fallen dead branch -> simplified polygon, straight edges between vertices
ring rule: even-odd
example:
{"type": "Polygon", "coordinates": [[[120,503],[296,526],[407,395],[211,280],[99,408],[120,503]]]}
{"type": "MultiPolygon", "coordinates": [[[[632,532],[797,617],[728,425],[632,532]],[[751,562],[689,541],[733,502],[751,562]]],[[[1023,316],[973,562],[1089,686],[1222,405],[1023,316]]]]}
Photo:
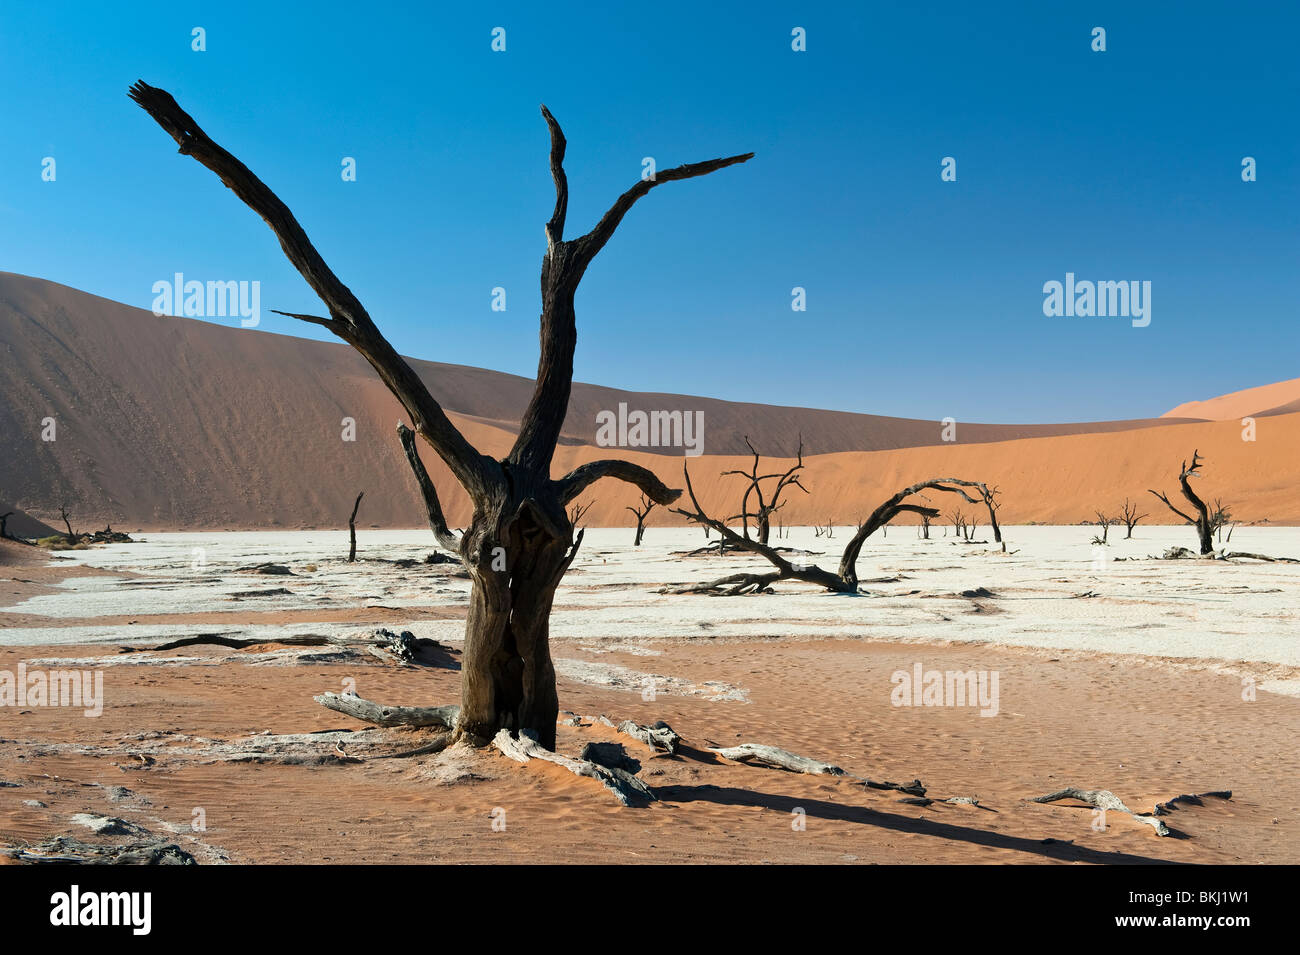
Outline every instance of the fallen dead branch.
{"type": "Polygon", "coordinates": [[[67,836],[54,836],[39,843],[0,849],[0,853],[22,863],[33,864],[164,865],[197,865],[195,858],[174,843],[158,842],[136,843],[120,845],[103,845],[88,843],[67,836]]]}
{"type": "MultiPolygon", "coordinates": [[[[1149,814],[1135,812],[1113,793],[1107,790],[1084,790],[1073,787],[1069,787],[1032,799],[1035,803],[1050,803],[1065,799],[1074,799],[1102,810],[1119,812],[1127,814],[1139,822],[1149,825],[1162,837],[1171,835],[1171,830],[1158,816],[1167,815],[1177,802],[1201,803],[1201,797],[1192,795],[1178,796],[1166,803],[1157,804],[1154,812],[1149,814]]],[[[1202,795],[1228,799],[1231,798],[1231,791],[1215,791],[1202,795]]]]}
{"type": "MultiPolygon", "coordinates": [[[[617,798],[622,806],[640,806],[656,799],[645,784],[621,766],[607,766],[588,758],[574,759],[545,749],[529,729],[521,730],[518,736],[512,736],[508,730],[502,728],[492,742],[506,757],[524,764],[533,759],[539,759],[556,764],[580,776],[596,779],[617,798]]],[[[589,745],[583,752],[589,755],[598,755],[604,751],[595,750],[589,745]]]]}
{"type": "Polygon", "coordinates": [[[626,720],[616,726],[618,731],[642,742],[656,750],[661,747],[670,755],[675,754],[681,738],[665,721],[657,721],[653,724],[648,726],[642,726],[630,720],[626,720]]]}
{"type": "Polygon", "coordinates": [[[890,782],[880,782],[851,774],[837,766],[806,757],[775,747],[762,744],[743,743],[732,747],[712,748],[708,750],[726,759],[741,762],[757,761],[759,764],[805,774],[840,776],[855,780],[869,788],[898,791],[917,797],[924,797],[927,790],[918,778],[907,785],[890,782]]]}
{"type": "Polygon", "coordinates": [[[460,707],[456,705],[425,707],[382,705],[357,696],[325,693],[314,697],[314,700],[327,708],[362,721],[385,727],[402,726],[421,727],[436,726],[454,730],[458,724],[460,707]]]}

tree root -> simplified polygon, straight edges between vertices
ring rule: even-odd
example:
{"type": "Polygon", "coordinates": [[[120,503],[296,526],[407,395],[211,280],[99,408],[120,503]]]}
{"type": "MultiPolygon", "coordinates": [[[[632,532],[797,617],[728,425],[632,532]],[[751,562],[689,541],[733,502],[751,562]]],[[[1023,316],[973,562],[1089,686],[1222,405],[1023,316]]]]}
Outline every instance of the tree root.
{"type": "Polygon", "coordinates": [[[756,760],[761,763],[803,774],[842,776],[850,775],[839,767],[795,754],[775,747],[752,743],[744,743],[736,746],[724,748],[710,748],[710,751],[726,759],[742,762],[756,760]]]}
{"type": "Polygon", "coordinates": [[[1167,815],[1178,809],[1178,803],[1186,803],[1192,805],[1203,805],[1203,799],[1209,797],[1228,800],[1232,798],[1232,791],[1211,791],[1199,794],[1185,794],[1177,796],[1163,803],[1157,803],[1152,814],[1156,816],[1167,815]]]}
{"type": "Polygon", "coordinates": [[[617,725],[618,732],[638,740],[656,751],[661,747],[670,755],[675,754],[681,738],[665,721],[658,721],[648,726],[642,726],[630,720],[626,720],[617,725]]]}
{"type": "Polygon", "coordinates": [[[436,726],[452,730],[456,729],[460,711],[458,704],[432,707],[393,706],[379,704],[356,696],[325,693],[314,697],[315,701],[328,708],[362,721],[386,727],[402,726],[421,727],[436,726]]]}
{"type": "Polygon", "coordinates": [[[293,635],[277,638],[235,638],[227,637],[222,634],[201,634],[196,636],[179,639],[152,647],[123,648],[122,652],[153,652],[176,649],[190,646],[205,645],[221,646],[232,649],[240,649],[273,643],[288,646],[316,646],[343,645],[344,641],[339,639],[315,634],[293,635]]]}
{"type": "MultiPolygon", "coordinates": [[[[1126,806],[1124,802],[1108,790],[1083,790],[1072,787],[1067,788],[1032,799],[1035,803],[1048,803],[1068,798],[1075,799],[1103,810],[1111,810],[1127,814],[1139,822],[1149,825],[1162,837],[1171,835],[1171,830],[1159,817],[1177,808],[1175,803],[1184,802],[1200,805],[1202,797],[1194,795],[1181,795],[1164,803],[1157,804],[1153,813],[1138,813],[1126,806]]],[[[1213,791],[1201,795],[1227,799],[1232,797],[1230,791],[1213,791]]]]}
{"type": "Polygon", "coordinates": [[[734,761],[745,762],[756,760],[761,764],[804,774],[842,776],[859,782],[868,788],[898,791],[920,798],[925,796],[926,788],[918,778],[907,784],[899,784],[891,782],[880,782],[853,775],[837,766],[801,756],[779,748],[760,744],[744,743],[733,747],[709,749],[715,754],[734,761]]]}
{"type": "Polygon", "coordinates": [[[1204,554],[1198,554],[1188,548],[1181,546],[1176,546],[1168,549],[1161,555],[1148,555],[1149,559],[1164,560],[1176,560],[1180,559],[1232,561],[1238,559],[1246,559],[1267,562],[1293,563],[1300,564],[1300,559],[1287,557],[1277,557],[1249,552],[1231,551],[1224,549],[1204,554]]]}
{"type": "Polygon", "coordinates": [[[34,864],[56,864],[161,865],[197,865],[195,858],[175,844],[162,841],[145,842],[122,845],[104,845],[88,843],[66,836],[54,836],[34,845],[0,849],[1,853],[21,863],[34,864]]]}
{"type": "MultiPolygon", "coordinates": [[[[607,766],[589,759],[575,759],[552,752],[541,746],[533,732],[523,729],[518,736],[512,736],[508,730],[502,728],[492,742],[506,757],[521,763],[526,763],[532,759],[539,759],[557,764],[577,775],[597,779],[624,806],[640,806],[656,799],[645,784],[625,769],[618,766],[607,766]]],[[[598,755],[598,751],[589,746],[583,750],[589,755],[598,755]]]]}

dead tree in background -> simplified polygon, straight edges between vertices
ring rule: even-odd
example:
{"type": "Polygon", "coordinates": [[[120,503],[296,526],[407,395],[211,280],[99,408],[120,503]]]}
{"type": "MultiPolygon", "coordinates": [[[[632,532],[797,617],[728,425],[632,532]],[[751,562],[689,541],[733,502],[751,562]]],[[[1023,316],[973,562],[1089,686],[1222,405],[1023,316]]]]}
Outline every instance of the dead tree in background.
{"type": "Polygon", "coordinates": [[[1006,553],[1006,546],[1003,540],[997,517],[997,512],[1001,505],[997,498],[1001,492],[999,487],[990,488],[982,484],[979,489],[981,498],[987,509],[995,540],[1001,547],[1002,551],[1006,553]]]}
{"type": "Polygon", "coordinates": [[[77,542],[77,537],[70,523],[69,513],[66,505],[60,505],[60,516],[64,523],[67,529],[67,541],[69,545],[75,545],[77,542]]]}
{"type": "Polygon", "coordinates": [[[1227,542],[1230,542],[1231,535],[1235,525],[1229,506],[1223,504],[1221,499],[1216,497],[1214,501],[1214,505],[1210,513],[1210,523],[1213,530],[1216,534],[1220,543],[1225,543],[1223,535],[1223,528],[1230,524],[1234,525],[1229,529],[1227,542]]]}
{"type": "Polygon", "coordinates": [[[572,239],[563,238],[570,190],[563,164],[567,142],[553,114],[541,107],[550,135],[550,169],[556,192],[555,208],[545,227],[546,249],[541,268],[540,356],[535,389],[522,418],[517,439],[505,458],[498,460],[481,453],[459,431],[417,375],[386,340],[360,302],[327,265],[287,206],[239,160],[213,141],[167,92],[138,81],[129,94],[179,145],[179,151],[209,168],[272,228],[288,258],[327,308],[326,316],[282,313],[326,328],[363,355],[404,408],[413,430],[433,448],[471,498],[474,517],[459,542],[459,552],[472,580],[462,664],[461,706],[450,738],[490,741],[503,729],[515,734],[528,729],[546,749],[554,749],[559,705],[549,643],[549,619],[555,590],[581,544],[564,509],[593,483],[608,476],[634,484],[650,498],[665,506],[679,497],[646,468],[619,459],[588,462],[556,480],[550,475],[552,460],[570,398],[576,337],[575,294],[586,270],[638,199],[665,183],[702,176],[752,158],[749,153],[661,170],[652,178],[641,178],[618,198],[590,232],[572,239]]]}
{"type": "Polygon", "coordinates": [[[1132,502],[1126,497],[1122,506],[1120,522],[1124,524],[1127,528],[1126,539],[1131,539],[1133,530],[1140,520],[1148,516],[1146,513],[1139,513],[1136,503],[1132,502]]]}
{"type": "Polygon", "coordinates": [[[939,514],[938,508],[907,502],[907,498],[927,490],[958,494],[969,503],[977,503],[978,499],[968,496],[963,488],[982,488],[978,482],[947,478],[930,479],[905,488],[878,506],[862,524],[844,549],[837,571],[833,573],[817,566],[789,560],[776,548],[737,533],[724,522],[710,517],[701,506],[691,484],[688,468],[684,464],[684,479],[692,509],[673,507],[673,511],[693,522],[707,525],[737,549],[751,552],[763,557],[776,568],[773,572],[733,574],[705,583],[670,589],[672,593],[703,593],[729,595],[764,592],[778,580],[793,579],[814,584],[838,593],[854,593],[858,591],[857,561],[865,540],[901,513],[914,513],[933,517],[939,514]]]}
{"type": "Polygon", "coordinates": [[[930,539],[931,515],[922,512],[918,535],[924,539],[930,539]]]}
{"type": "Polygon", "coordinates": [[[642,542],[644,531],[644,521],[649,512],[656,506],[656,502],[642,495],[639,508],[630,506],[626,508],[631,511],[636,515],[637,521],[634,546],[640,546],[642,542]]]}
{"type": "Polygon", "coordinates": [[[1108,527],[1119,522],[1116,519],[1107,515],[1100,511],[1096,511],[1097,525],[1102,528],[1100,536],[1094,536],[1091,542],[1092,544],[1104,546],[1108,543],[1108,527]]]}
{"type": "Polygon", "coordinates": [[[756,499],[757,509],[754,514],[758,542],[765,544],[769,543],[771,517],[783,504],[779,498],[786,488],[793,486],[808,493],[801,483],[798,473],[803,467],[802,453],[803,449],[802,440],[800,435],[796,463],[785,472],[759,474],[760,454],[745,435],[744,440],[753,455],[751,471],[733,470],[722,472],[722,476],[737,475],[747,478],[749,482],[742,499],[741,513],[730,517],[728,521],[740,520],[743,536],[749,537],[749,507],[751,495],[756,499]],[[776,485],[770,489],[770,497],[765,499],[761,482],[776,479],[776,485]]]}
{"type": "Polygon", "coordinates": [[[571,525],[575,528],[585,514],[592,507],[595,502],[593,501],[586,504],[575,503],[569,511],[569,520],[571,525]]]}
{"type": "Polygon", "coordinates": [[[1193,517],[1174,507],[1167,495],[1149,488],[1149,492],[1165,503],[1171,510],[1186,522],[1195,526],[1198,533],[1201,556],[1214,553],[1212,517],[1206,505],[1190,486],[1190,478],[1197,476],[1202,463],[1199,458],[1199,452],[1195,450],[1190,468],[1183,460],[1179,478],[1179,482],[1183,495],[1196,511],[1197,516],[1193,517]]]}
{"type": "Polygon", "coordinates": [[[348,522],[350,534],[350,546],[348,562],[355,562],[356,556],[356,541],[355,520],[364,492],[360,492],[356,499],[348,522]]]}

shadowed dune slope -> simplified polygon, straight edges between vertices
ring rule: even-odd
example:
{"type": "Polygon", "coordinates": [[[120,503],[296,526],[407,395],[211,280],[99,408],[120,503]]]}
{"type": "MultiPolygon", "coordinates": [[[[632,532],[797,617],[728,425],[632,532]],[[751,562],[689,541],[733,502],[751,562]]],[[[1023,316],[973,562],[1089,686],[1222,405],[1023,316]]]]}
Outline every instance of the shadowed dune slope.
{"type": "MultiPolygon", "coordinates": [[[[357,519],[360,526],[418,526],[424,514],[393,430],[401,409],[364,361],[348,347],[150,313],[38,279],[0,272],[0,496],[46,522],[67,502],[77,527],[162,528],[344,527],[357,491],[367,492],[357,519]],[[355,419],[355,440],[343,441],[344,418],[355,419]],[[43,421],[55,420],[55,441],[42,440],[43,421]]],[[[1211,460],[1204,481],[1209,495],[1222,475],[1222,495],[1245,520],[1300,521],[1295,481],[1299,414],[1281,414],[1260,425],[1258,442],[1242,443],[1238,424],[1189,423],[1166,419],[1058,425],[958,425],[958,444],[942,444],[938,422],[628,392],[576,383],[555,472],[601,457],[628,456],[680,487],[681,453],[594,448],[595,414],[625,401],[632,410],[703,410],[706,456],[689,459],[706,504],[718,503],[738,479],[722,484],[718,472],[745,463],[742,435],[749,434],[761,451],[792,453],[802,432],[807,451],[809,498],[796,491],[782,515],[790,523],[855,522],[897,486],[940,473],[999,482],[1007,490],[1004,520],[1078,522],[1124,498],[1146,496],[1151,485],[1174,491],[1178,462],[1196,446],[1211,460]]],[[[534,384],[529,379],[469,367],[411,361],[454,420],[485,453],[503,455],[534,384]]],[[[589,524],[628,524],[636,490],[608,481],[593,488],[589,524]]],[[[467,502],[428,448],[424,456],[455,525],[468,520],[467,502]]]]}

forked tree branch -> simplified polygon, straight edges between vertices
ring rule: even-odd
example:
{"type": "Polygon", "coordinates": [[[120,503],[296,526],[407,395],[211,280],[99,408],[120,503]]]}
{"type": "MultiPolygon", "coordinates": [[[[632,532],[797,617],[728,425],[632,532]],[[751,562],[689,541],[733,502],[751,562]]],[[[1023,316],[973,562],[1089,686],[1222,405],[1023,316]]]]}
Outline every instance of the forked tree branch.
{"type": "Polygon", "coordinates": [[[639,198],[661,183],[700,176],[752,158],[752,153],[681,166],[658,173],[654,179],[640,181],[619,198],[591,232],[572,240],[563,239],[568,203],[568,182],[563,166],[566,143],[560,124],[544,105],[541,110],[551,134],[550,167],[556,190],[556,206],[546,226],[548,249],[543,261],[541,280],[542,306],[539,363],[535,389],[521,421],[518,436],[506,460],[507,467],[518,467],[536,474],[548,475],[554,451],[567,411],[573,377],[573,357],[577,337],[573,298],[586,268],[613,234],[625,214],[639,198]]]}
{"type": "Polygon", "coordinates": [[[665,183],[702,176],[727,167],[747,161],[755,155],[751,152],[729,157],[682,165],[667,170],[657,171],[652,179],[642,179],[620,196],[593,229],[578,240],[583,268],[596,256],[612,236],[623,218],[636,202],[654,188],[665,183]]]}

